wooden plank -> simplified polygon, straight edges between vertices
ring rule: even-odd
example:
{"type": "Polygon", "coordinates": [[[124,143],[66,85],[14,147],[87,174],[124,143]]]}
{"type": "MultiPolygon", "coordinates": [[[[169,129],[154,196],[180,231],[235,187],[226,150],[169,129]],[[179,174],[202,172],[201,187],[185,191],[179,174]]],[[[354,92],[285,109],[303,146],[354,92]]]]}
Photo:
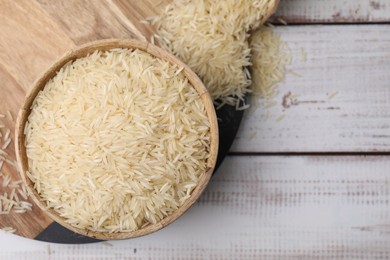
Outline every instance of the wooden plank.
{"type": "Polygon", "coordinates": [[[113,255],[119,258],[131,257],[135,258],[198,259],[301,259],[306,260],[329,259],[389,259],[390,193],[389,157],[258,157],[234,156],[227,159],[214,178],[199,202],[185,215],[179,220],[166,228],[154,234],[128,241],[118,241],[101,244],[68,246],[53,244],[33,243],[23,240],[24,247],[20,249],[18,238],[0,235],[0,256],[4,258],[12,256],[41,258],[49,255],[54,258],[80,256],[108,258],[113,255]]]}
{"type": "Polygon", "coordinates": [[[363,25],[359,26],[306,26],[280,27],[275,29],[288,44],[292,51],[293,63],[286,68],[294,72],[287,74],[286,80],[277,87],[278,93],[274,100],[275,106],[266,109],[264,102],[260,102],[260,106],[254,111],[247,111],[235,142],[231,150],[235,152],[390,152],[390,44],[390,27],[386,25],[363,25]]]}
{"type": "MultiPolygon", "coordinates": [[[[387,0],[375,0],[371,1],[363,0],[348,0],[344,1],[334,0],[284,0],[280,2],[277,12],[269,21],[280,24],[280,18],[291,24],[335,23],[379,23],[390,22],[390,2],[387,0]]],[[[170,0],[146,0],[141,2],[134,0],[110,0],[110,3],[117,7],[117,14],[123,22],[129,26],[139,35],[143,35],[150,36],[153,31],[149,26],[139,23],[139,21],[147,17],[154,16],[163,10],[164,7],[172,1],[170,0]]]]}
{"type": "Polygon", "coordinates": [[[40,5],[53,19],[70,38],[78,45],[95,40],[111,38],[134,38],[135,36],[126,25],[121,23],[121,21],[114,12],[110,9],[110,5],[105,1],[89,0],[77,1],[79,0],[60,1],[40,0],[36,0],[40,5]]]}
{"type": "Polygon", "coordinates": [[[0,2],[0,63],[12,76],[23,89],[27,90],[38,75],[42,73],[52,62],[70,48],[74,47],[74,43],[69,38],[40,8],[34,1],[25,0],[17,1],[5,0],[0,2]]]}
{"type": "Polygon", "coordinates": [[[280,18],[291,24],[300,23],[298,24],[319,23],[375,23],[390,22],[390,2],[387,0],[375,0],[371,1],[363,0],[348,0],[344,1],[336,0],[281,0],[278,10],[272,19],[273,22],[277,22],[280,18]]]}

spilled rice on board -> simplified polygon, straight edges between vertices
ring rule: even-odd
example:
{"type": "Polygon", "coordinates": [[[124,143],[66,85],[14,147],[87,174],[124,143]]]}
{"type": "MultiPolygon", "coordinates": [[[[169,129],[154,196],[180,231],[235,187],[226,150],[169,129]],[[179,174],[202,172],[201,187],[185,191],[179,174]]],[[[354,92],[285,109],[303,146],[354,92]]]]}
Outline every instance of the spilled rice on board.
{"type": "MultiPolygon", "coordinates": [[[[11,130],[5,126],[5,119],[12,123],[13,123],[14,119],[11,112],[7,110],[7,113],[0,113],[0,137],[0,185],[1,189],[0,198],[0,215],[22,214],[32,210],[32,204],[28,200],[28,193],[25,186],[20,179],[11,173],[15,172],[18,173],[19,169],[15,160],[13,159],[15,156],[12,152],[11,147],[12,141],[11,130]]],[[[0,230],[10,233],[16,232],[16,229],[8,226],[0,228],[0,230]]]]}

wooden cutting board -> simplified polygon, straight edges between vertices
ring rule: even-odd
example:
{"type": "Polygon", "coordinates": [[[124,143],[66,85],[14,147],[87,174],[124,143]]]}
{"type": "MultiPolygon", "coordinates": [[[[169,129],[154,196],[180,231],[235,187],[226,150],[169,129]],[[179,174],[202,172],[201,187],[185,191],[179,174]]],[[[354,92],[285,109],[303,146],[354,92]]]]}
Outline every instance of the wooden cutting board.
{"type": "MultiPolygon", "coordinates": [[[[4,136],[8,128],[11,133],[12,142],[7,149],[7,160],[15,162],[14,139],[14,121],[26,92],[38,76],[66,51],[78,45],[99,39],[114,38],[144,38],[149,39],[153,32],[151,27],[139,22],[145,18],[157,15],[171,1],[167,0],[146,0],[142,1],[132,0],[69,0],[65,1],[35,0],[1,0],[0,5],[0,113],[7,116],[0,119],[0,125],[5,125],[0,131],[4,136]]],[[[92,239],[80,237],[53,222],[30,200],[26,200],[33,204],[32,210],[24,213],[17,213],[13,210],[8,214],[0,214],[0,228],[10,227],[15,229],[15,234],[28,238],[54,242],[73,243],[92,242],[92,239]]],[[[219,158],[219,163],[230,147],[238,128],[243,113],[228,108],[219,115],[227,119],[227,125],[221,128],[228,129],[220,139],[225,141],[220,148],[222,152],[219,158]]],[[[13,189],[2,185],[6,176],[11,176],[11,182],[20,180],[19,174],[12,164],[5,162],[0,170],[4,176],[0,176],[0,195],[9,195],[13,189]]],[[[0,148],[4,142],[3,138],[0,139],[0,148]]]]}
{"type": "MultiPolygon", "coordinates": [[[[151,15],[156,15],[168,1],[141,1],[124,1],[77,1],[23,0],[17,1],[5,0],[0,2],[0,113],[7,116],[0,119],[0,124],[5,126],[0,130],[4,138],[6,130],[10,128],[12,141],[14,138],[14,121],[26,92],[38,76],[66,51],[78,45],[94,40],[108,38],[135,38],[140,37],[142,33],[151,31],[145,25],[139,26],[138,20],[151,15]],[[160,2],[156,6],[153,2],[160,2]]],[[[37,206],[33,205],[32,210],[25,213],[16,213],[12,209],[10,214],[0,214],[0,228],[9,227],[16,229],[15,234],[29,238],[39,238],[43,231],[49,232],[42,240],[53,240],[51,237],[62,236],[62,229],[46,229],[52,225],[52,221],[37,206]]],[[[0,177],[0,194],[9,196],[13,189],[2,185],[5,178],[9,175],[14,182],[20,179],[19,174],[10,163],[4,162],[1,171],[4,175],[0,177]]],[[[6,149],[8,154],[7,159],[15,161],[14,141],[6,149]]],[[[0,148],[4,142],[3,137],[0,142],[0,148]]],[[[57,239],[61,243],[61,237],[57,239]]],[[[32,200],[27,201],[33,204],[32,200]]]]}

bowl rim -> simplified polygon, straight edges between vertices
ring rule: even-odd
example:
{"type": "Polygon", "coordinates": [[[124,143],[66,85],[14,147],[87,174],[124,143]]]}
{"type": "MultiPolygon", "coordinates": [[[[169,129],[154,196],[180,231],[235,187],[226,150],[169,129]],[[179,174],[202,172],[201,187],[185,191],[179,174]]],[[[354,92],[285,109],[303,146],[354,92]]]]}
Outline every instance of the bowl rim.
{"type": "Polygon", "coordinates": [[[21,177],[33,202],[53,220],[68,229],[76,233],[93,238],[104,240],[124,239],[133,238],[145,235],[158,231],[171,223],[184,214],[197,200],[203,192],[209,181],[215,167],[217,158],[219,141],[218,126],[216,114],[212,100],[205,86],[196,74],[185,64],[171,53],[149,43],[131,39],[107,39],[88,43],[75,48],[67,52],[50,66],[33,84],[27,93],[18,114],[15,129],[15,145],[16,157],[20,171],[21,177]],[[173,64],[183,68],[183,72],[191,84],[198,93],[200,98],[205,106],[210,125],[210,148],[206,171],[200,176],[198,184],[193,191],[190,198],[172,214],[166,217],[156,224],[152,224],[134,231],[112,233],[106,232],[101,232],[78,228],[66,223],[62,217],[52,209],[47,207],[33,186],[34,184],[29,178],[26,173],[28,170],[28,161],[25,146],[25,138],[24,131],[26,122],[31,111],[31,106],[37,95],[46,85],[47,81],[55,76],[59,69],[69,62],[85,56],[97,50],[110,50],[115,48],[136,49],[146,52],[156,57],[167,61],[173,64]]]}

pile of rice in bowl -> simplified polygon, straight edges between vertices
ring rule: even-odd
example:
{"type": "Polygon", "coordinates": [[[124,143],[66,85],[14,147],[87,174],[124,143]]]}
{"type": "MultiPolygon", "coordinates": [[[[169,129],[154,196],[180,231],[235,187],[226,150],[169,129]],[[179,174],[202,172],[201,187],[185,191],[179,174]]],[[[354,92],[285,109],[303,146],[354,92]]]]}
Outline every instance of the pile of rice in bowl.
{"type": "Polygon", "coordinates": [[[189,82],[180,68],[140,50],[120,49],[113,49],[106,51],[97,51],[87,56],[66,64],[47,84],[34,100],[24,132],[28,166],[27,174],[39,195],[49,208],[54,210],[71,225],[78,228],[101,232],[126,232],[133,231],[158,222],[173,213],[187,200],[198,183],[200,177],[206,170],[210,147],[210,125],[205,108],[197,92],[189,82]]]}

